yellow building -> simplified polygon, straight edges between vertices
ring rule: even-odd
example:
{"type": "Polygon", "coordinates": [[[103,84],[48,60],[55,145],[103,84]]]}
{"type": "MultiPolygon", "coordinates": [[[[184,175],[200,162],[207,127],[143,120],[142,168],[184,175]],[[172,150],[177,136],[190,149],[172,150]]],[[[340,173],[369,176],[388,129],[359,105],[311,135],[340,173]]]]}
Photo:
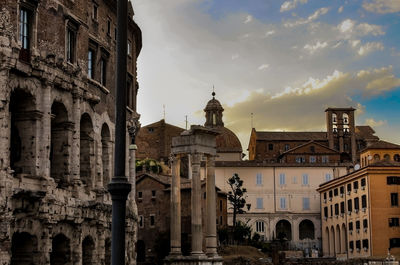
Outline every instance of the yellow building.
{"type": "Polygon", "coordinates": [[[400,214],[399,202],[400,184],[400,145],[393,144],[383,141],[377,141],[365,149],[360,155],[361,169],[357,165],[354,172],[322,184],[318,187],[321,197],[322,243],[324,256],[330,256],[339,258],[376,257],[386,257],[388,249],[394,256],[400,256],[400,228],[399,224],[400,214]]]}

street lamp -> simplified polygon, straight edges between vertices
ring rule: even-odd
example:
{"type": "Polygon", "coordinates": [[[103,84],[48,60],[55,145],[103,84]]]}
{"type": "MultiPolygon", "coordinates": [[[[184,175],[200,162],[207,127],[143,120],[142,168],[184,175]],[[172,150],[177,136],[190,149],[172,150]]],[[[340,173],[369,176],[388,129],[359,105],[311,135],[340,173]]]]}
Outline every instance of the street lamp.
{"type": "Polygon", "coordinates": [[[110,192],[112,200],[112,233],[111,262],[112,265],[125,265],[125,231],[126,203],[127,197],[131,189],[131,185],[125,175],[126,143],[126,85],[127,63],[127,9],[128,0],[117,0],[117,49],[116,72],[116,92],[115,109],[116,113],[115,130],[115,146],[114,169],[114,176],[108,186],[108,191],[110,192]]]}

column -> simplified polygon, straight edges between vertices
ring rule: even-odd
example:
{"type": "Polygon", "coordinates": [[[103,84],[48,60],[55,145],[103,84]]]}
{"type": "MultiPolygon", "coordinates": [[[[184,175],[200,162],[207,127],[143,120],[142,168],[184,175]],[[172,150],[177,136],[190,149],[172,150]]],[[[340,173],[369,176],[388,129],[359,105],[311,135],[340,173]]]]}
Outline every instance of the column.
{"type": "Polygon", "coordinates": [[[191,223],[192,245],[192,250],[191,255],[203,255],[202,246],[202,218],[201,207],[202,203],[201,200],[201,191],[200,168],[200,164],[202,155],[198,153],[192,154],[192,181],[191,204],[191,223]]]}
{"type": "Polygon", "coordinates": [[[129,196],[129,200],[133,202],[135,200],[136,188],[135,189],[136,181],[136,171],[135,173],[136,167],[135,168],[136,158],[136,152],[137,148],[136,144],[132,144],[130,145],[129,146],[129,181],[131,185],[132,188],[130,193],[129,196]]]}
{"type": "MultiPolygon", "coordinates": [[[[77,185],[80,181],[80,117],[80,99],[77,91],[73,93],[73,115],[74,129],[72,138],[71,157],[70,155],[71,170],[73,181],[77,185]]],[[[78,90],[78,88],[74,89],[78,90]]]]}
{"type": "Polygon", "coordinates": [[[215,177],[215,158],[212,156],[207,156],[207,167],[206,188],[207,194],[206,192],[207,206],[206,205],[207,213],[207,225],[206,246],[206,254],[209,256],[217,256],[217,245],[216,222],[216,200],[215,177]]]}
{"type": "Polygon", "coordinates": [[[170,226],[170,230],[171,250],[170,255],[181,255],[181,209],[180,174],[180,157],[172,155],[171,158],[172,177],[171,190],[171,206],[170,210],[171,210],[170,226]]]}

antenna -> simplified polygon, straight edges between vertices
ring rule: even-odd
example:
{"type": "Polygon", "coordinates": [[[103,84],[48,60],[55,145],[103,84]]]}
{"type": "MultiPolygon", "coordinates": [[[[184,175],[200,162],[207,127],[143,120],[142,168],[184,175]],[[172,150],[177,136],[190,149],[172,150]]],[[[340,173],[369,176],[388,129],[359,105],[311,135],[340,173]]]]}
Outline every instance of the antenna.
{"type": "Polygon", "coordinates": [[[254,128],[253,120],[253,116],[254,116],[252,112],[251,115],[251,128],[254,128]]]}
{"type": "Polygon", "coordinates": [[[185,122],[186,126],[185,124],[185,128],[187,131],[188,123],[188,117],[189,116],[185,115],[185,122]]]}
{"type": "Polygon", "coordinates": [[[214,84],[213,87],[213,92],[212,93],[213,99],[215,99],[215,95],[216,95],[214,88],[214,84]]]}
{"type": "Polygon", "coordinates": [[[163,104],[163,118],[165,122],[165,115],[166,117],[165,108],[165,104],[163,104]]]}

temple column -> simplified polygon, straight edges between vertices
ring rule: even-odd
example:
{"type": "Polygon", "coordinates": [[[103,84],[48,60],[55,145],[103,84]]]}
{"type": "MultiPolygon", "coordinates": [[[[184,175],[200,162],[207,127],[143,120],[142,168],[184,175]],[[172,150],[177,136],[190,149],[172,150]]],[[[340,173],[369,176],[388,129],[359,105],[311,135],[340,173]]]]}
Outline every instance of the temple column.
{"type": "Polygon", "coordinates": [[[171,250],[170,255],[181,255],[181,203],[180,180],[180,157],[172,155],[171,158],[172,177],[171,190],[171,209],[170,232],[170,236],[171,250]]]}
{"type": "Polygon", "coordinates": [[[217,256],[217,244],[216,221],[216,200],[215,177],[215,160],[214,156],[207,156],[207,166],[206,189],[206,196],[207,202],[206,200],[207,206],[206,205],[207,213],[207,225],[206,246],[206,254],[209,256],[217,256]]]}
{"type": "Polygon", "coordinates": [[[200,169],[200,165],[202,154],[196,153],[192,155],[192,182],[191,205],[191,223],[192,245],[192,250],[191,255],[203,255],[202,246],[202,216],[201,207],[202,203],[201,198],[201,188],[200,169]]]}

